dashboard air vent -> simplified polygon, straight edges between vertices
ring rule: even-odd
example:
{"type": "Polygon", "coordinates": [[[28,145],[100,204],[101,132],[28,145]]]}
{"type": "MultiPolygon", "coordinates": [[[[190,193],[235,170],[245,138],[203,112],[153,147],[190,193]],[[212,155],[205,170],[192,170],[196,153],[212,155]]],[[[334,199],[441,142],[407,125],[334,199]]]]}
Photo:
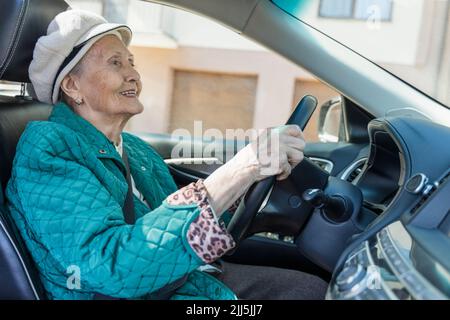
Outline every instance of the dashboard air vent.
{"type": "Polygon", "coordinates": [[[365,164],[366,163],[361,163],[361,164],[357,166],[354,170],[353,169],[345,180],[351,183],[360,175],[362,171],[365,164]]]}
{"type": "Polygon", "coordinates": [[[326,159],[319,158],[313,157],[309,157],[310,160],[317,165],[326,172],[331,173],[334,165],[332,164],[334,163],[326,159]]]}
{"type": "Polygon", "coordinates": [[[414,214],[419,211],[419,210],[422,206],[434,193],[439,187],[441,185],[450,178],[450,172],[449,172],[440,180],[433,184],[430,184],[426,186],[422,196],[416,204],[411,210],[411,214],[414,214]]]}
{"type": "Polygon", "coordinates": [[[356,180],[356,179],[362,172],[367,161],[367,158],[360,158],[354,162],[341,174],[340,179],[347,181],[351,183],[356,180]]]}

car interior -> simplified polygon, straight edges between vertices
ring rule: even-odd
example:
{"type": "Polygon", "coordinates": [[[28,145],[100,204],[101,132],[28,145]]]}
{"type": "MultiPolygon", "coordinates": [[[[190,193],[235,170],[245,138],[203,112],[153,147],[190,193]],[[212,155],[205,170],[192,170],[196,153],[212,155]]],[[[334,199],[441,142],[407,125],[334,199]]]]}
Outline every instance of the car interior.
{"type": "MultiPolygon", "coordinates": [[[[268,179],[254,185],[246,194],[229,225],[229,230],[238,243],[237,249],[223,260],[244,264],[273,266],[298,270],[317,275],[329,283],[327,299],[448,299],[450,295],[450,200],[450,165],[450,128],[444,124],[449,122],[449,109],[436,111],[441,123],[407,110],[387,115],[382,103],[404,105],[403,95],[416,102],[424,113],[435,104],[410,88],[399,89],[397,97],[390,90],[374,104],[368,93],[354,93],[353,83],[367,81],[362,72],[350,82],[342,81],[342,76],[314,68],[317,63],[310,57],[302,57],[303,65],[320,78],[332,84],[343,93],[339,100],[342,108],[345,142],[331,143],[307,143],[304,161],[294,169],[290,177],[282,182],[268,179]]],[[[36,40],[46,32],[47,26],[55,16],[69,7],[63,0],[17,0],[3,2],[0,14],[0,80],[22,83],[22,93],[14,97],[0,95],[0,273],[4,283],[0,288],[0,299],[45,300],[46,296],[34,263],[9,216],[4,192],[10,175],[17,143],[28,122],[47,119],[53,107],[32,98],[28,69],[36,40]]],[[[268,1],[240,1],[229,1],[230,8],[240,3],[242,11],[222,19],[218,15],[229,2],[203,1],[154,1],[209,16],[237,30],[244,29],[243,20],[247,21],[244,34],[270,47],[272,39],[283,29],[291,43],[310,41],[311,31],[304,32],[304,38],[294,37],[289,26],[269,29],[272,35],[263,34],[258,26],[274,19],[269,13],[275,7],[268,1]],[[255,19],[247,19],[254,13],[255,19]]],[[[166,161],[177,185],[181,187],[211,174],[220,164],[193,163],[173,161],[170,151],[180,142],[172,137],[142,133],[141,138],[154,148],[166,161]]],[[[317,105],[315,97],[304,96],[287,123],[305,125],[317,105]]],[[[234,140],[215,142],[222,144],[223,153],[212,155],[220,161],[239,151],[234,140]]],[[[367,72],[374,75],[370,82],[384,89],[381,71],[369,68],[367,72]]],[[[189,146],[204,148],[210,141],[192,140],[189,146]]],[[[294,45],[281,52],[286,58],[297,54],[294,45]]],[[[356,72],[351,65],[344,65],[351,72],[356,72]]],[[[315,59],[327,58],[316,54],[315,59]]],[[[278,10],[274,16],[285,14],[278,10]]]]}

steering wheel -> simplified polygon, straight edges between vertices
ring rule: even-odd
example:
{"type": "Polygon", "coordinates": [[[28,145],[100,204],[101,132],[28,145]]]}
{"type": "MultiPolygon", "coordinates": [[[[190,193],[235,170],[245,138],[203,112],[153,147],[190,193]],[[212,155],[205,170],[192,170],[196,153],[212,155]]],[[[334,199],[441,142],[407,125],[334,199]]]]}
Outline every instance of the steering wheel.
{"type": "MultiPolygon", "coordinates": [[[[258,213],[266,198],[273,187],[276,180],[274,175],[261,181],[254,183],[249,189],[244,196],[233,216],[228,226],[228,231],[232,236],[236,243],[238,244],[247,237],[247,232],[253,220],[258,213]]],[[[317,99],[312,96],[308,95],[303,97],[287,122],[287,124],[297,124],[303,131],[317,106],[317,99]]]]}

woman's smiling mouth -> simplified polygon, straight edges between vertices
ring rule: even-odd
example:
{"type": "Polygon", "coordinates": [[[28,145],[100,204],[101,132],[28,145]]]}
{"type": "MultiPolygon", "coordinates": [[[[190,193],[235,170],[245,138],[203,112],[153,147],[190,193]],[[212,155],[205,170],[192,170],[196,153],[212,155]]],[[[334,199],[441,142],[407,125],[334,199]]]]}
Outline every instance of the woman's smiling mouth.
{"type": "Polygon", "coordinates": [[[120,92],[120,94],[126,97],[136,97],[137,95],[137,90],[133,89],[129,90],[128,90],[120,92]]]}

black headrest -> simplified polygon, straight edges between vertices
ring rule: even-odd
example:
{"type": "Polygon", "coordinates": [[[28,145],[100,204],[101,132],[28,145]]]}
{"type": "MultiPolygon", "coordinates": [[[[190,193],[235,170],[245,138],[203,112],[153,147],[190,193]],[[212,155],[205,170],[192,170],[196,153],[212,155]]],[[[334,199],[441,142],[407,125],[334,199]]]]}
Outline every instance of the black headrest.
{"type": "Polygon", "coordinates": [[[34,47],[39,37],[46,34],[48,25],[58,13],[65,11],[69,6],[64,0],[0,0],[0,79],[5,80],[19,82],[30,82],[28,75],[28,68],[32,58],[34,47]]]}

